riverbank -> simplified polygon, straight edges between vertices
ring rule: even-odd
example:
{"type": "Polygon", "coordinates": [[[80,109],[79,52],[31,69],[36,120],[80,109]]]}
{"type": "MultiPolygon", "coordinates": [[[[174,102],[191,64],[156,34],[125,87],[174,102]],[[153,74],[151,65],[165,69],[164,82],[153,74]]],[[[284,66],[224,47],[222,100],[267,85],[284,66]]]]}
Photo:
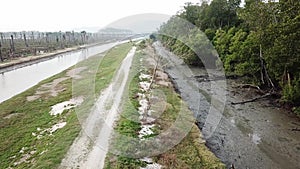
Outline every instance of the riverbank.
{"type": "MultiPolygon", "coordinates": [[[[6,168],[41,168],[50,169],[59,167],[61,161],[69,150],[75,139],[79,136],[82,128],[83,120],[89,113],[94,104],[95,100],[104,89],[108,87],[112,80],[116,71],[119,70],[120,66],[132,46],[131,42],[114,47],[104,56],[101,54],[91,57],[68,69],[50,78],[43,81],[26,91],[0,104],[0,155],[1,167],[6,168]]],[[[222,167],[223,166],[219,161],[207,148],[201,141],[200,133],[193,121],[187,121],[192,123],[190,131],[183,140],[177,140],[172,137],[170,140],[183,141],[175,147],[159,156],[153,158],[153,160],[167,167],[179,168],[193,166],[201,166],[208,168],[222,167]]],[[[164,90],[168,100],[167,112],[158,122],[163,127],[159,130],[161,132],[168,128],[175,118],[174,113],[178,111],[178,103],[183,103],[173,89],[165,86],[159,89],[164,90]]],[[[72,159],[80,158],[87,154],[83,153],[71,158],[72,159]]],[[[116,103],[107,101],[108,106],[116,103]]],[[[123,163],[121,169],[128,165],[123,163]]],[[[133,86],[139,84],[132,81],[133,86]]],[[[160,84],[169,84],[169,82],[162,82],[160,84]]],[[[118,78],[115,84],[120,84],[118,78]]],[[[126,128],[132,127],[126,123],[126,128]]],[[[86,137],[90,142],[92,138],[86,137]]],[[[113,91],[120,94],[119,90],[113,91]]],[[[103,102],[104,108],[108,107],[103,102]]],[[[121,77],[123,71],[118,75],[121,77]]]]}
{"type": "Polygon", "coordinates": [[[98,97],[97,93],[99,93],[108,86],[115,72],[133,44],[127,43],[118,46],[108,51],[105,56],[101,54],[96,55],[54,76],[43,81],[26,91],[0,104],[0,155],[1,167],[6,168],[42,168],[48,169],[57,168],[74,140],[78,135],[81,129],[80,121],[78,121],[78,112],[83,114],[89,111],[91,107],[94,103],[94,99],[88,97],[98,97]],[[80,95],[76,95],[73,91],[75,86],[73,86],[74,80],[80,80],[78,91],[80,95]],[[95,83],[94,90],[88,85],[91,81],[95,83]],[[90,79],[92,73],[97,74],[97,79],[90,79]],[[92,96],[90,92],[94,92],[92,96]],[[88,67],[83,65],[89,65],[88,67]]]}
{"type": "Polygon", "coordinates": [[[164,57],[166,63],[174,63],[165,65],[165,71],[170,75],[182,97],[189,105],[190,109],[197,115],[197,121],[198,127],[202,130],[206,144],[214,153],[223,162],[229,167],[233,165],[237,168],[278,169],[285,168],[300,168],[298,161],[300,157],[300,136],[295,129],[298,129],[300,125],[300,120],[292,113],[287,112],[264,99],[255,102],[243,104],[231,104],[250,99],[259,95],[253,88],[238,88],[238,82],[233,80],[226,80],[226,86],[221,88],[212,88],[212,84],[219,83],[223,78],[213,78],[208,76],[207,71],[201,68],[194,67],[194,68],[182,66],[183,61],[169,51],[158,45],[155,50],[164,57]],[[224,109],[212,116],[217,117],[214,120],[213,130],[208,130],[210,125],[207,120],[211,116],[210,107],[211,101],[224,104],[224,109]],[[182,73],[177,72],[192,72],[189,76],[181,77],[182,73]],[[223,93],[226,97],[225,100],[220,100],[223,93]]]}
{"type": "Polygon", "coordinates": [[[53,52],[36,55],[29,56],[23,57],[14,58],[10,60],[4,62],[0,62],[0,73],[4,73],[12,70],[27,66],[48,60],[61,54],[66,54],[64,53],[76,51],[103,44],[105,43],[92,43],[94,44],[90,44],[72,47],[53,51],[53,52]]]}
{"type": "Polygon", "coordinates": [[[120,118],[116,123],[114,128],[115,132],[112,136],[108,155],[107,155],[104,168],[134,168],[149,169],[154,168],[158,169],[163,168],[225,168],[223,164],[208,149],[205,145],[201,133],[195,124],[195,120],[191,112],[175,91],[173,86],[167,74],[162,70],[163,64],[155,53],[152,47],[148,46],[144,49],[138,50],[133,60],[132,69],[130,73],[130,83],[126,84],[128,89],[123,98],[121,109],[120,118]]]}

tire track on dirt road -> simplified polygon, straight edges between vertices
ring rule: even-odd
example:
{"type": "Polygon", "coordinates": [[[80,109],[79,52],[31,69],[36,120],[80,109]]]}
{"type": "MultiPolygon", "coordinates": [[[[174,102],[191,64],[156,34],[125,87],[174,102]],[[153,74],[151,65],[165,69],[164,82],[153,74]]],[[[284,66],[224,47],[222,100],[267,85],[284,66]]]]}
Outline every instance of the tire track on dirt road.
{"type": "Polygon", "coordinates": [[[82,124],[82,130],[78,137],[76,138],[62,162],[59,168],[63,169],[68,168],[68,169],[79,168],[99,169],[103,168],[106,155],[108,150],[110,137],[113,131],[114,122],[117,118],[118,114],[118,109],[124,92],[133,58],[137,47],[133,47],[124,60],[123,60],[119,69],[115,75],[109,87],[104,90],[101,95],[97,100],[89,115],[84,124],[82,124]]]}

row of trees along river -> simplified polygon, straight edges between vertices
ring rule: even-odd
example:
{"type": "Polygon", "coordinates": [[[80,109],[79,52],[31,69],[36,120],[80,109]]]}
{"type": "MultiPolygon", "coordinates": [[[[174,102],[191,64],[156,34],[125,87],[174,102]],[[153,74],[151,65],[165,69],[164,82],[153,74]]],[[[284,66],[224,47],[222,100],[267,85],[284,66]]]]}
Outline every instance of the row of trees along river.
{"type": "Polygon", "coordinates": [[[19,57],[25,57],[31,55],[36,55],[41,53],[50,52],[55,50],[62,49],[79,45],[94,43],[99,42],[104,42],[110,40],[114,40],[121,39],[130,35],[132,35],[132,32],[109,28],[101,30],[97,33],[89,33],[85,31],[77,32],[72,31],[64,32],[39,32],[35,31],[9,32],[0,32],[0,62],[14,58],[19,57]]]}
{"type": "MultiPolygon", "coordinates": [[[[176,14],[176,16],[184,19],[195,25],[199,29],[205,33],[217,51],[225,69],[226,75],[232,77],[241,77],[251,84],[257,85],[270,92],[274,92],[279,95],[281,103],[287,106],[300,115],[300,45],[300,0],[282,0],[278,1],[272,0],[245,0],[245,4],[241,6],[241,0],[212,0],[209,4],[206,0],[202,0],[201,4],[196,4],[186,3],[183,9],[176,14]]],[[[165,36],[161,36],[163,43],[178,55],[183,57],[186,62],[193,65],[201,65],[201,62],[193,51],[180,41],[170,37],[165,36]]],[[[176,31],[180,31],[180,29],[172,29],[182,26],[180,22],[173,22],[174,17],[160,27],[161,32],[169,30],[176,31]]],[[[194,36],[187,38],[193,43],[198,43],[198,48],[201,48],[201,39],[204,36],[194,36]]]]}

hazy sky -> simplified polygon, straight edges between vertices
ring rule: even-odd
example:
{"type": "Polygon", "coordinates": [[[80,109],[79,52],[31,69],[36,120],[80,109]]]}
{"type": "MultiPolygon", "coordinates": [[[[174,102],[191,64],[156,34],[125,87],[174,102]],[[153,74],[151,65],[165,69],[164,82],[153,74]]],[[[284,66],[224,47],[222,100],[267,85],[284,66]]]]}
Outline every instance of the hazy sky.
{"type": "Polygon", "coordinates": [[[0,17],[0,31],[20,31],[27,30],[50,31],[56,31],[63,30],[61,31],[71,30],[75,28],[88,27],[103,27],[112,22],[124,17],[136,14],[151,13],[155,13],[172,15],[182,8],[182,7],[186,1],[196,3],[201,1],[199,0],[117,0],[44,0],[1,0],[0,17]]]}

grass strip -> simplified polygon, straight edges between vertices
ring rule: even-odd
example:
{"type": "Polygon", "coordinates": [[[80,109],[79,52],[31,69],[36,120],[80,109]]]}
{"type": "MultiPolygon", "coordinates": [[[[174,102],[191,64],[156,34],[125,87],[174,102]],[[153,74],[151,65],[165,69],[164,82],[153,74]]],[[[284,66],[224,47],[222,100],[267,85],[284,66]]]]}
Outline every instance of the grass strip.
{"type": "MultiPolygon", "coordinates": [[[[202,168],[207,169],[226,168],[205,145],[206,144],[201,143],[200,132],[196,125],[194,125],[191,130],[183,140],[177,145],[166,152],[153,157],[154,161],[166,168],[176,168],[180,169],[191,168],[202,168]]],[[[139,137],[137,132],[141,129],[141,125],[138,121],[139,113],[137,112],[139,105],[135,95],[140,92],[138,84],[139,80],[138,76],[142,66],[136,66],[131,70],[130,75],[134,77],[130,82],[127,96],[124,99],[123,110],[120,117],[115,126],[115,131],[120,134],[135,138],[139,137]]],[[[156,85],[156,89],[162,90],[166,97],[167,105],[166,109],[156,121],[155,136],[160,133],[168,129],[173,124],[177,117],[180,110],[182,110],[180,105],[184,106],[184,111],[188,111],[185,113],[190,113],[186,105],[181,103],[183,102],[179,96],[172,87],[164,87],[156,85]]],[[[109,169],[131,169],[145,167],[146,163],[137,159],[119,156],[109,152],[106,159],[104,168],[109,169]]],[[[111,148],[122,149],[123,152],[134,151],[134,147],[127,146],[126,141],[114,136],[111,146],[116,146],[111,148]]],[[[148,58],[149,56],[138,50],[134,58],[133,65],[139,65],[139,60],[148,58]]]]}
{"type": "MultiPolygon", "coordinates": [[[[0,104],[0,160],[1,168],[35,168],[52,169],[58,166],[74,140],[80,132],[81,127],[74,109],[66,110],[60,115],[55,117],[50,115],[51,106],[61,102],[66,101],[72,98],[72,78],[61,81],[56,87],[64,89],[59,92],[57,96],[53,97],[45,94],[40,98],[33,101],[27,101],[27,97],[35,95],[37,91],[41,89],[42,85],[51,83],[56,79],[66,77],[67,72],[75,67],[79,67],[83,65],[98,66],[96,70],[94,92],[97,94],[108,86],[114,74],[125,57],[131,48],[133,44],[127,43],[118,46],[108,51],[104,57],[100,54],[93,56],[73,67],[43,81],[26,91],[0,104]],[[58,130],[52,134],[48,134],[44,133],[39,139],[32,134],[40,132],[36,129],[44,130],[62,121],[67,122],[67,125],[63,128],[58,130]],[[25,161],[17,165],[13,164],[22,161],[25,161]],[[100,65],[98,60],[101,60],[100,65]]],[[[88,112],[93,104],[92,102],[78,108],[83,112],[88,112]]],[[[78,83],[82,83],[78,86],[83,86],[92,79],[84,78],[78,83]]],[[[89,74],[88,69],[78,74],[89,74]]],[[[87,89],[83,87],[79,93],[83,93],[87,89]]]]}

